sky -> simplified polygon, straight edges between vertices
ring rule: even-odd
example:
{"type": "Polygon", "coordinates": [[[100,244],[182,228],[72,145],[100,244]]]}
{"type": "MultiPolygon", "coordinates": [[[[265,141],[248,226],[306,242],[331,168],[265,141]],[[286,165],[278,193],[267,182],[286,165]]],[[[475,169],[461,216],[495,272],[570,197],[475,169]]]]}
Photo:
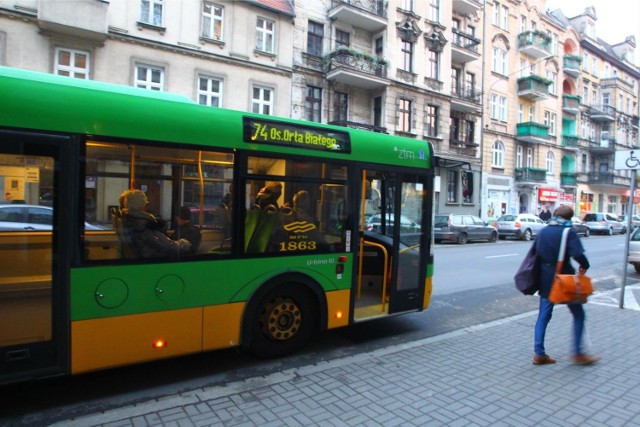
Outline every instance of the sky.
{"type": "Polygon", "coordinates": [[[635,56],[636,60],[636,65],[640,65],[640,0],[546,0],[545,9],[550,10],[561,9],[565,15],[570,18],[582,13],[586,7],[594,6],[597,18],[596,25],[596,35],[611,45],[624,41],[627,36],[634,35],[636,40],[635,56]]]}

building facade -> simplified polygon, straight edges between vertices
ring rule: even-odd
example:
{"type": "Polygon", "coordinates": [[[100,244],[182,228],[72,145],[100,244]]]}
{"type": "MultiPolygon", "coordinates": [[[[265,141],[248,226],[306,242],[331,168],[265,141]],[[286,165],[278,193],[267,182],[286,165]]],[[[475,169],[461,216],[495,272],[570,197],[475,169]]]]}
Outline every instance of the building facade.
{"type": "Polygon", "coordinates": [[[613,152],[638,146],[640,71],[631,59],[636,45],[632,37],[612,46],[596,36],[596,13],[591,7],[577,17],[566,17],[561,10],[546,11],[544,0],[391,0],[301,0],[195,1],[167,0],[0,0],[0,64],[9,66],[177,93],[204,105],[256,112],[395,134],[432,143],[441,161],[436,169],[436,213],[472,213],[492,221],[504,213],[536,212],[544,205],[572,204],[578,213],[596,210],[624,214],[629,197],[630,172],[613,170],[613,152]]]}
{"type": "Polygon", "coordinates": [[[601,211],[619,214],[625,213],[629,199],[630,171],[613,171],[614,150],[630,149],[638,145],[638,103],[639,69],[631,62],[635,42],[632,36],[619,45],[611,46],[595,36],[595,11],[591,8],[575,18],[568,18],[559,10],[547,12],[543,0],[516,1],[502,0],[487,3],[485,17],[485,82],[486,88],[483,134],[482,218],[489,220],[496,219],[501,215],[527,212],[537,214],[544,205],[552,211],[562,204],[573,206],[579,216],[590,211],[601,211]]]}
{"type": "Polygon", "coordinates": [[[43,0],[1,0],[0,5],[0,65],[71,76],[181,94],[202,104],[286,116],[290,115],[292,65],[293,9],[287,1],[253,2],[188,2],[169,0],[112,1],[92,0],[67,1],[43,0]]]}

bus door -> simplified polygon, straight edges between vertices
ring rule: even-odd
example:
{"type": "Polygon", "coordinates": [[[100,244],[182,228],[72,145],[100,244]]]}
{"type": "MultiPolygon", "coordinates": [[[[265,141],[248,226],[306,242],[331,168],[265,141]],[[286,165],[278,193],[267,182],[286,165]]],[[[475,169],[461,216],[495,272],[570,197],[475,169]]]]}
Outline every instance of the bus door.
{"type": "Polygon", "coordinates": [[[60,215],[56,215],[56,206],[61,206],[56,199],[60,193],[59,178],[60,165],[59,147],[64,138],[51,137],[0,130],[0,274],[0,383],[64,372],[66,364],[64,350],[64,315],[60,309],[64,297],[59,284],[61,274],[56,274],[56,267],[63,264],[59,251],[55,251],[56,243],[65,240],[68,248],[72,243],[71,239],[61,239],[55,224],[60,215]]]}
{"type": "Polygon", "coordinates": [[[422,240],[422,231],[425,188],[424,181],[414,176],[406,176],[401,173],[367,169],[361,172],[362,195],[359,208],[360,237],[359,241],[354,321],[362,320],[400,312],[421,309],[422,297],[424,291],[426,258],[423,253],[422,240]]]}

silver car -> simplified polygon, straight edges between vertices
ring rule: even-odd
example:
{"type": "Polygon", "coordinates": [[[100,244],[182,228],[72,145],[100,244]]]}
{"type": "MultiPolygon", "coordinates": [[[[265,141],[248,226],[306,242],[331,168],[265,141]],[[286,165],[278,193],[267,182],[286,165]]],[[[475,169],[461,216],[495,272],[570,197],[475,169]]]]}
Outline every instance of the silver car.
{"type": "Polygon", "coordinates": [[[640,228],[636,228],[630,236],[629,245],[628,262],[634,266],[636,272],[640,274],[640,228]]]}
{"type": "MultiPolygon", "coordinates": [[[[0,207],[0,231],[51,231],[53,220],[53,208],[46,206],[22,204],[2,204],[0,207]]],[[[85,230],[90,231],[96,231],[101,230],[104,228],[85,222],[85,230]]]]}
{"type": "Polygon", "coordinates": [[[618,234],[626,234],[626,227],[619,219],[616,215],[608,213],[588,213],[583,217],[583,221],[587,224],[592,234],[596,233],[609,235],[618,234]]]}
{"type": "Polygon", "coordinates": [[[496,222],[496,227],[498,231],[500,239],[504,239],[507,237],[511,237],[523,240],[528,241],[535,237],[546,225],[546,223],[536,216],[531,214],[520,214],[516,215],[502,215],[496,222]]]}

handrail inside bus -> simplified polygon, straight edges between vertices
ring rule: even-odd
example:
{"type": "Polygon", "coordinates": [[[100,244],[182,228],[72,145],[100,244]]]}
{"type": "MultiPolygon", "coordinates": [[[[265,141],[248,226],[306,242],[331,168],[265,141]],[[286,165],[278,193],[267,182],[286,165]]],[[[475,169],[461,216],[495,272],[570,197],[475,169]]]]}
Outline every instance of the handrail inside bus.
{"type": "MultiPolygon", "coordinates": [[[[370,241],[366,241],[363,239],[361,239],[361,245],[362,251],[364,245],[372,246],[379,248],[382,252],[384,257],[384,261],[382,283],[382,294],[381,299],[382,311],[386,311],[386,293],[388,273],[389,261],[389,255],[387,249],[381,244],[370,241]]],[[[360,267],[358,278],[358,289],[357,296],[359,300],[361,296],[362,276],[362,267],[360,267]]],[[[360,258],[362,264],[362,253],[360,258]]]]}

